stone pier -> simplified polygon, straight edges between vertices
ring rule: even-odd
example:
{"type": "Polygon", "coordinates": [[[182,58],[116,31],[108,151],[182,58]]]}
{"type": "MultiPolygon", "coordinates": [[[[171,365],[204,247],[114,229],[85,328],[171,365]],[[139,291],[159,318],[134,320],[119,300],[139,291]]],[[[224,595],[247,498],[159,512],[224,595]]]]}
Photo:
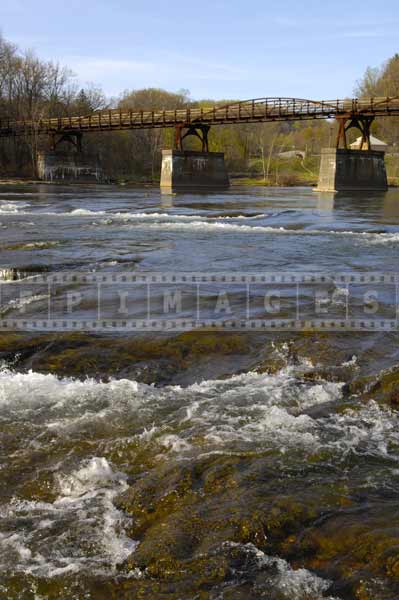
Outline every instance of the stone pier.
{"type": "Polygon", "coordinates": [[[384,157],[384,152],[372,150],[351,150],[327,148],[322,150],[321,161],[318,185],[315,191],[329,192],[352,191],[386,191],[388,188],[384,157]]]}
{"type": "Polygon", "coordinates": [[[222,190],[229,188],[229,179],[225,164],[224,153],[173,150],[163,150],[162,154],[161,189],[165,191],[203,191],[222,190]]]}
{"type": "Polygon", "coordinates": [[[39,179],[46,181],[54,181],[99,183],[104,182],[103,172],[96,163],[96,161],[88,158],[81,153],[75,152],[62,152],[58,151],[39,151],[37,157],[37,169],[39,179]]]}

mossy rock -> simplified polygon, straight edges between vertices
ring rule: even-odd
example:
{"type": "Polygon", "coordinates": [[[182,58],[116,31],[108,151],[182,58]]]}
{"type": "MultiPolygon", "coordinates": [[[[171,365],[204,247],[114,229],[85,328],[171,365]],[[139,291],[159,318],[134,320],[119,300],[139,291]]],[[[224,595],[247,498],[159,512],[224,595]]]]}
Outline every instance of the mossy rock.
{"type": "Polygon", "coordinates": [[[396,367],[391,369],[383,371],[376,376],[371,375],[355,379],[348,387],[350,393],[361,397],[365,401],[374,400],[379,403],[388,405],[394,408],[399,408],[399,369],[396,367]]]}
{"type": "Polygon", "coordinates": [[[308,562],[309,567],[313,569],[328,569],[332,563],[340,577],[347,579],[362,577],[366,572],[370,576],[380,577],[399,578],[399,536],[389,529],[385,530],[380,527],[378,522],[353,523],[350,516],[339,515],[328,520],[318,528],[312,528],[302,539],[301,546],[312,554],[312,558],[308,562]]]}
{"type": "Polygon", "coordinates": [[[386,403],[396,408],[399,408],[399,369],[392,369],[382,374],[374,384],[372,384],[367,392],[367,396],[372,398],[379,402],[386,403]]]}
{"type": "Polygon", "coordinates": [[[246,355],[250,348],[248,338],[244,335],[239,335],[226,332],[208,332],[194,331],[172,337],[168,336],[114,337],[79,333],[48,334],[36,335],[4,334],[0,340],[0,357],[19,369],[33,369],[39,372],[50,373],[60,376],[70,376],[80,378],[93,377],[105,380],[112,377],[126,377],[147,383],[165,384],[171,382],[176,374],[212,356],[246,355]]]}
{"type": "Polygon", "coordinates": [[[322,380],[327,381],[350,381],[353,376],[353,370],[345,364],[353,357],[348,355],[347,348],[341,346],[326,333],[318,333],[312,332],[302,332],[292,339],[286,341],[269,343],[264,349],[263,354],[256,368],[260,372],[266,372],[272,374],[288,366],[298,366],[298,373],[302,372],[301,376],[304,381],[315,382],[322,380]]]}

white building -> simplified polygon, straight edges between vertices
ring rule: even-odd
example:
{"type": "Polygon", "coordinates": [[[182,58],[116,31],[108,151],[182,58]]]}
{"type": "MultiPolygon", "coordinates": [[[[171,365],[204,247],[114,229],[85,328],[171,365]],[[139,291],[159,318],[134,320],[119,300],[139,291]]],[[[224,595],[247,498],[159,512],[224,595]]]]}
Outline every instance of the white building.
{"type": "MultiPolygon", "coordinates": [[[[379,151],[386,152],[388,148],[388,144],[376,138],[376,137],[372,135],[370,136],[371,150],[375,150],[379,151]]],[[[356,141],[351,144],[350,143],[350,148],[354,150],[359,150],[363,148],[361,148],[362,140],[362,136],[358,137],[356,141]]]]}
{"type": "Polygon", "coordinates": [[[278,153],[278,157],[281,158],[286,159],[299,158],[303,160],[306,158],[306,151],[301,150],[297,150],[293,149],[295,150],[286,151],[278,153]]]}

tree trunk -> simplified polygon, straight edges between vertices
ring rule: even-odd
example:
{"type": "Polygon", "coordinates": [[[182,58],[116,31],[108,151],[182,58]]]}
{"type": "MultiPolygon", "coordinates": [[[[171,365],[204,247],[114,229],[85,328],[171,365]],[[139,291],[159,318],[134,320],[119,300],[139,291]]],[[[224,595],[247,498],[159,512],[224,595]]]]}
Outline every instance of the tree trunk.
{"type": "Polygon", "coordinates": [[[263,145],[262,144],[260,148],[261,152],[262,162],[263,176],[263,180],[265,184],[266,181],[266,171],[265,158],[263,145]]]}
{"type": "Polygon", "coordinates": [[[269,154],[268,158],[266,174],[268,180],[269,178],[269,177],[271,162],[273,152],[275,143],[277,139],[278,135],[279,134],[275,134],[272,140],[272,143],[269,150],[269,154]]]}

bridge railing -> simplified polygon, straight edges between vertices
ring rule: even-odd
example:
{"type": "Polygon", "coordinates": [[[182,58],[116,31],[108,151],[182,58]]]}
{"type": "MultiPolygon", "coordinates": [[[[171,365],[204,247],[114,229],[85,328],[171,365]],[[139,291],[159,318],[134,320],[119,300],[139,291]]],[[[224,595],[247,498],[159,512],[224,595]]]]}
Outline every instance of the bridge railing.
{"type": "Polygon", "coordinates": [[[399,115],[399,97],[386,98],[350,99],[321,101],[293,98],[262,98],[209,107],[192,107],[173,110],[150,111],[118,109],[95,112],[89,115],[51,118],[36,121],[0,120],[0,136],[22,135],[35,133],[40,134],[128,129],[171,127],[192,123],[219,124],[288,120],[296,120],[332,118],[344,115],[354,115],[365,114],[377,116],[399,115]]]}

